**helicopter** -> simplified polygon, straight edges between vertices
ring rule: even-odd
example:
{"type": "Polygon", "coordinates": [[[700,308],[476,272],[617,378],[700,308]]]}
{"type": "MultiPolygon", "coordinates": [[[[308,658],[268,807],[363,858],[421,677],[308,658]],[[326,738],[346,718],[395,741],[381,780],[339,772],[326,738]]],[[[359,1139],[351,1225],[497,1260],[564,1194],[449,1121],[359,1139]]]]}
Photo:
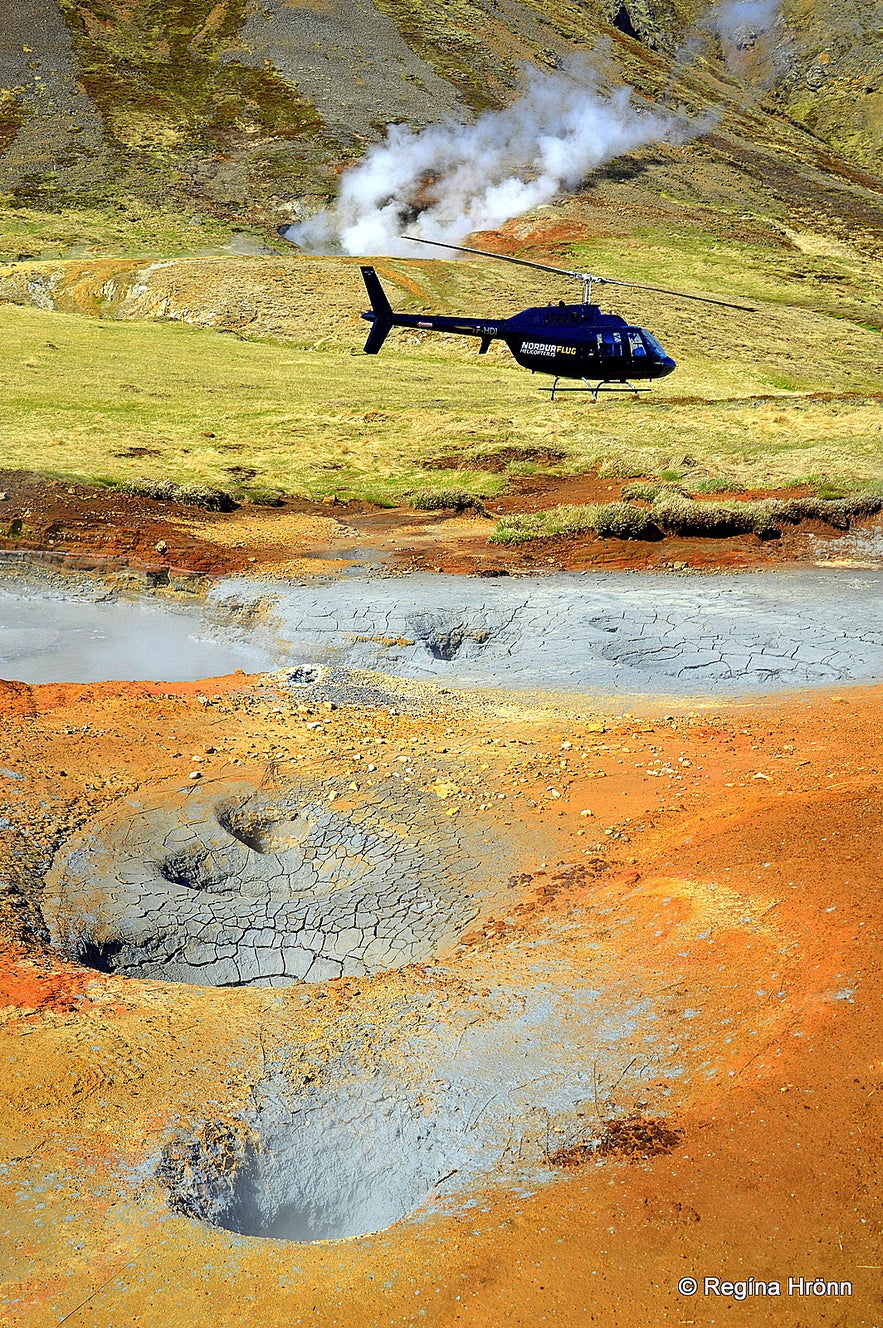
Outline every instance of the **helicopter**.
{"type": "Polygon", "coordinates": [[[532,371],[554,376],[553,386],[540,389],[549,392],[551,401],[561,392],[589,392],[597,403],[599,392],[639,392],[651,389],[634,385],[639,381],[659,379],[673,373],[677,365],[650,331],[630,324],[617,314],[605,313],[592,300],[593,287],[603,285],[625,286],[752,313],[751,307],[662,288],[570,270],[463,245],[452,245],[411,236],[401,237],[409,241],[479,255],[564,276],[582,283],[582,302],[575,304],[560,303],[527,309],[501,320],[435,315],[395,313],[373,266],[360,267],[372,308],[361,316],[372,324],[363,353],[377,355],[393,327],[406,327],[480,338],[479,354],[485,354],[493,340],[504,340],[517,363],[532,371]],[[561,380],[582,380],[583,387],[558,387],[561,380]]]}

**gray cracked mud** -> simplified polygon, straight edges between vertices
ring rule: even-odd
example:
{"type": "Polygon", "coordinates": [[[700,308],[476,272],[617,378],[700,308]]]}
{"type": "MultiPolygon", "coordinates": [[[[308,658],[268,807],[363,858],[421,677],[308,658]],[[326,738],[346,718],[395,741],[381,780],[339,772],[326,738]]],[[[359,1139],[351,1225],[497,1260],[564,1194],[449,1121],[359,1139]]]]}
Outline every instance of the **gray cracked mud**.
{"type": "Polygon", "coordinates": [[[283,666],[295,671],[298,683],[323,664],[463,687],[586,691],[619,694],[729,694],[873,680],[883,678],[883,572],[872,568],[783,571],[770,574],[690,575],[593,573],[482,579],[419,574],[395,580],[358,576],[331,583],[292,584],[239,578],[219,583],[200,610],[118,602],[97,603],[35,588],[30,594],[0,592],[0,676],[31,682],[88,682],[114,678],[194,680],[242,668],[257,671],[283,666]]]}
{"type": "Polygon", "coordinates": [[[372,790],[372,802],[329,802],[332,785],[305,785],[277,792],[226,784],[126,800],[94,823],[58,857],[46,877],[41,904],[53,946],[66,956],[100,970],[128,976],[218,986],[276,986],[371,974],[428,958],[463,933],[501,884],[504,855],[491,832],[455,828],[422,794],[381,787],[372,790]]]}
{"type": "Polygon", "coordinates": [[[289,585],[232,580],[221,584],[212,595],[216,608],[235,614],[262,606],[268,626],[268,646],[287,662],[335,664],[469,687],[678,694],[709,692],[724,694],[878,679],[883,675],[883,572],[816,570],[734,575],[588,574],[489,580],[416,575],[400,580],[346,580],[330,585],[289,585]]]}
{"type": "Polygon", "coordinates": [[[401,1017],[376,1046],[355,1028],[349,1046],[298,1080],[272,1069],[252,1089],[252,1106],[239,1117],[208,1118],[193,1132],[182,1131],[166,1143],[155,1171],[160,1197],[181,1215],[243,1235],[297,1241],[333,1240],[377,1232],[412,1214],[416,1220],[442,1207],[464,1209],[487,1184],[523,1189],[550,1178],[549,1151],[575,1139],[600,1141],[606,1116],[625,1110],[624,1104],[652,1097],[664,1109],[682,1076],[682,1034],[668,1044],[653,1004],[611,984],[588,984],[584,970],[559,963],[551,983],[537,963],[502,991],[453,993],[440,1018],[418,996],[402,1002],[401,1017]]]}

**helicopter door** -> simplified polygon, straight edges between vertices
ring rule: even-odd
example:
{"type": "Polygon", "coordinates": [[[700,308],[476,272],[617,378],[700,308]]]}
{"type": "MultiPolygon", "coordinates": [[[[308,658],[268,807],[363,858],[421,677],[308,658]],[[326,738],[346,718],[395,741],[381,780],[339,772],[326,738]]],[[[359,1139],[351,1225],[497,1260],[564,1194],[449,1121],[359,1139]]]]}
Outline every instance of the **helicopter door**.
{"type": "Polygon", "coordinates": [[[647,352],[639,331],[635,330],[630,330],[627,335],[630,353],[634,357],[646,357],[647,352]]]}

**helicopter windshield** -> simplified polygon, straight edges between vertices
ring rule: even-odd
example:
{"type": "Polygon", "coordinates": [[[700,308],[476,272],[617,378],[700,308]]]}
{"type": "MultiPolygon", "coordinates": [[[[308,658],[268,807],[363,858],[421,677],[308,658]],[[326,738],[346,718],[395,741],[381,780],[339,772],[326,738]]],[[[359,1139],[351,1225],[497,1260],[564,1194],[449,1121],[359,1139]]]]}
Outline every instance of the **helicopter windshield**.
{"type": "Polygon", "coordinates": [[[641,328],[641,332],[643,337],[653,352],[663,359],[667,358],[666,352],[656,338],[645,329],[641,328]]]}

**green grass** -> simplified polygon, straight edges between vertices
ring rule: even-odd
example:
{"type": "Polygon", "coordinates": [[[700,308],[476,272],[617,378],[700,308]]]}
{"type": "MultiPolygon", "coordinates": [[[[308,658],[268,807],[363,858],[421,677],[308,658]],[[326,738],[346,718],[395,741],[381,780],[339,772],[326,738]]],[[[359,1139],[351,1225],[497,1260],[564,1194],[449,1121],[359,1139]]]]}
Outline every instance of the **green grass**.
{"type": "MultiPolygon", "coordinates": [[[[50,259],[74,256],[113,255],[121,257],[175,258],[202,250],[219,253],[225,251],[237,228],[213,218],[196,204],[186,209],[165,210],[133,197],[122,197],[114,208],[82,207],[55,211],[13,206],[0,197],[0,264],[32,259],[50,259]]],[[[263,231],[252,231],[245,227],[245,233],[264,244],[273,242],[263,231]]],[[[286,246],[280,241],[278,247],[281,253],[286,246]]]]}
{"type": "Polygon", "coordinates": [[[878,514],[883,508],[883,496],[866,493],[835,500],[810,497],[785,500],[735,501],[724,502],[696,501],[671,486],[633,485],[626,486],[629,498],[652,502],[650,508],[640,508],[627,501],[605,504],[561,505],[539,513],[507,516],[500,521],[490,539],[495,544],[514,545],[552,537],[572,537],[588,533],[623,539],[659,538],[663,534],[686,536],[727,537],[739,534],[753,534],[764,540],[778,537],[783,527],[809,520],[820,521],[838,530],[849,530],[852,520],[878,514]],[[652,499],[646,495],[655,489],[652,499]]]}
{"type": "Polygon", "coordinates": [[[411,493],[408,497],[409,506],[416,510],[431,511],[444,510],[458,512],[470,510],[485,513],[484,506],[480,498],[464,489],[422,489],[411,493]]]}
{"type": "Polygon", "coordinates": [[[660,532],[651,513],[624,502],[613,502],[605,504],[561,505],[543,512],[530,514],[518,514],[501,519],[489,542],[507,545],[516,545],[543,538],[557,537],[571,537],[588,533],[623,539],[657,538],[660,532]]]}
{"type": "MultiPolygon", "coordinates": [[[[278,339],[248,340],[181,323],[100,319],[0,303],[0,465],[91,481],[178,483],[245,492],[406,502],[414,492],[452,489],[489,499],[541,454],[543,471],[666,480],[710,493],[726,488],[783,488],[807,482],[834,495],[883,485],[883,361],[880,334],[800,307],[765,304],[756,315],[728,314],[698,304],[688,317],[659,301],[632,315],[661,336],[680,367],[643,398],[609,396],[596,405],[578,394],[552,403],[535,390],[543,381],[518,368],[503,347],[478,360],[473,343],[393,331],[380,357],[362,359],[363,326],[357,313],[366,304],[356,262],[211,259],[183,266],[179,288],[174,270],[154,270],[156,308],[163,309],[168,280],[185,315],[210,318],[228,303],[236,318],[240,298],[262,313],[252,327],[273,328],[278,339]],[[787,372],[793,392],[770,392],[769,382],[787,372]],[[454,461],[443,473],[420,462],[447,456],[454,461]]],[[[491,264],[381,261],[395,308],[509,312],[558,294],[561,282],[491,264]]],[[[104,296],[109,275],[123,288],[137,277],[118,276],[120,265],[71,264],[71,307],[116,309],[122,296],[104,296]]],[[[16,298],[28,298],[29,269],[20,270],[16,298]]],[[[651,297],[628,291],[630,302],[651,297]]]]}

